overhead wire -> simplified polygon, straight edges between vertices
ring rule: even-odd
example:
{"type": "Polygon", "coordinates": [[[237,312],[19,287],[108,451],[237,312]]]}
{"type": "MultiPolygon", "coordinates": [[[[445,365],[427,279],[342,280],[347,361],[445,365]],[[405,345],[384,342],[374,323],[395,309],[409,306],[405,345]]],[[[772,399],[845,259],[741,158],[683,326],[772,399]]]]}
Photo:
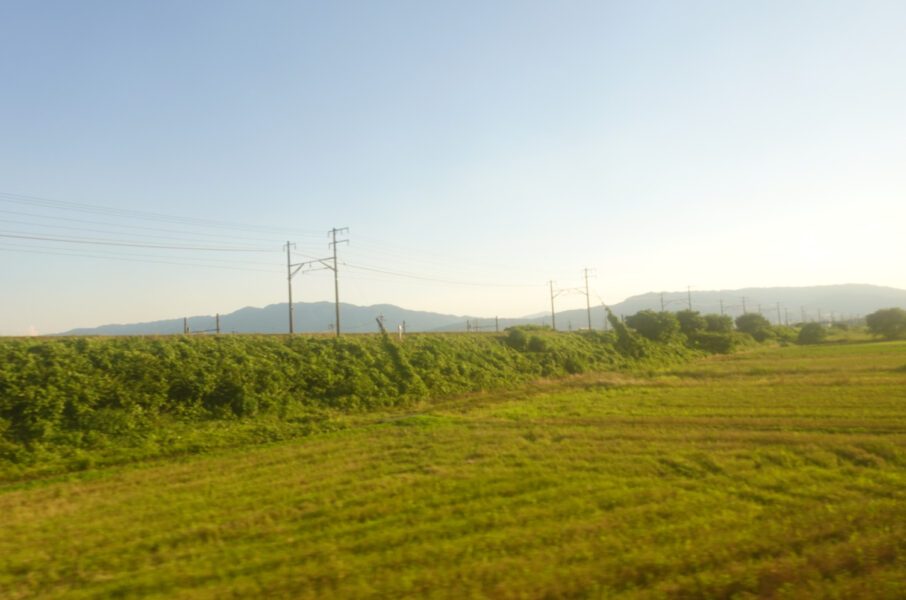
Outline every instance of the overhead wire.
{"type": "Polygon", "coordinates": [[[522,288],[533,287],[538,287],[539,284],[514,284],[489,282],[459,281],[439,278],[420,275],[411,273],[407,273],[363,265],[353,264],[344,261],[340,263],[350,268],[385,274],[398,277],[458,285],[481,287],[518,287],[522,288]]]}
{"type": "Polygon", "coordinates": [[[435,272],[438,267],[450,272],[459,272],[463,274],[472,274],[477,269],[493,269],[510,273],[517,272],[527,273],[532,270],[521,266],[499,264],[483,259],[479,262],[460,255],[455,256],[438,252],[430,249],[411,247],[380,241],[370,237],[355,235],[355,247],[350,246],[350,251],[354,252],[359,248],[364,248],[369,257],[385,257],[395,263],[411,264],[416,267],[426,267],[435,272]],[[360,242],[360,237],[364,242],[360,242]]]}
{"type": "MultiPolygon", "coordinates": [[[[114,255],[108,254],[93,254],[81,252],[65,252],[43,249],[39,249],[0,243],[0,251],[13,252],[22,252],[36,254],[72,257],[92,258],[130,262],[209,268],[224,269],[240,271],[269,273],[276,274],[283,271],[275,264],[273,269],[267,269],[238,266],[234,264],[213,264],[198,262],[189,262],[173,260],[161,260],[151,257],[114,255]]],[[[200,259],[196,258],[195,261],[202,260],[214,260],[212,259],[200,259]]],[[[241,265],[245,263],[238,261],[241,265]]],[[[267,263],[258,263],[263,265],[267,263]]]]}
{"type": "Polygon", "coordinates": [[[79,238],[68,238],[45,236],[22,235],[7,233],[0,231],[0,237],[5,238],[25,239],[76,244],[81,244],[146,248],[182,250],[226,252],[274,252],[276,249],[250,248],[245,248],[235,247],[231,248],[221,247],[187,246],[183,246],[160,244],[147,244],[114,240],[103,240],[79,238]]]}
{"type": "MultiPolygon", "coordinates": [[[[45,229],[74,231],[88,233],[99,234],[122,235],[124,231],[119,231],[91,228],[78,227],[62,225],[46,225],[38,223],[5,219],[0,219],[0,224],[25,225],[35,228],[45,229]]],[[[185,240],[185,236],[153,234],[145,234],[137,239],[145,238],[169,240],[185,240]]],[[[44,232],[24,231],[16,231],[16,233],[34,235],[44,235],[44,232]]],[[[218,238],[226,238],[226,236],[215,236],[218,238]]],[[[199,235],[197,232],[192,235],[199,235]]]]}
{"type": "MultiPolygon", "coordinates": [[[[12,245],[0,246],[3,251],[23,252],[185,266],[255,271],[274,273],[284,271],[278,262],[222,260],[198,256],[184,259],[169,252],[216,253],[277,253],[278,247],[244,246],[217,242],[221,240],[266,241],[263,237],[239,237],[221,232],[227,228],[256,234],[280,232],[309,237],[322,237],[323,233],[285,228],[232,223],[218,220],[161,214],[129,209],[123,209],[0,192],[0,202],[32,207],[32,211],[0,209],[1,214],[29,217],[39,222],[0,218],[0,222],[12,226],[0,231],[0,239],[46,243],[38,248],[12,245]],[[168,255],[115,255],[102,253],[104,248],[132,248],[168,253],[168,255]],[[59,250],[46,244],[64,244],[97,247],[92,253],[59,250]],[[40,213],[41,209],[102,216],[103,220],[40,213]],[[136,220],[170,224],[176,227],[159,227],[137,224],[136,220]],[[94,235],[74,235],[58,234],[55,229],[94,235]],[[254,268],[241,265],[273,266],[274,270],[254,268]],[[183,243],[164,243],[159,240],[190,240],[183,243]],[[86,227],[59,224],[59,222],[90,225],[86,227]],[[218,232],[206,231],[199,228],[216,228],[218,232]],[[113,227],[119,231],[97,227],[113,227]],[[21,225],[30,229],[21,231],[21,225]]],[[[340,264],[355,271],[374,273],[380,282],[392,278],[459,286],[487,288],[537,288],[541,284],[492,281],[480,281],[474,278],[477,266],[483,269],[495,266],[485,262],[479,263],[448,256],[429,250],[410,248],[360,235],[362,241],[351,248],[354,260],[342,260],[340,264]],[[392,267],[378,267],[356,260],[361,247],[369,258],[385,259],[392,267]]],[[[330,270],[330,257],[320,256],[309,249],[301,250],[291,247],[290,262],[295,265],[325,263],[330,270]]],[[[518,270],[510,266],[496,265],[511,274],[518,270]]],[[[311,268],[301,272],[309,272],[321,269],[311,268]]]]}
{"type": "Polygon", "coordinates": [[[170,215],[137,210],[116,208],[90,204],[55,200],[6,192],[0,192],[0,202],[5,202],[22,205],[37,206],[48,208],[93,214],[97,214],[129,218],[134,219],[190,225],[215,227],[240,230],[275,233],[280,232],[297,235],[304,233],[315,235],[314,231],[306,231],[282,227],[262,226],[236,223],[211,219],[170,215]]]}
{"type": "MultiPolygon", "coordinates": [[[[237,236],[233,234],[213,233],[205,231],[188,231],[170,228],[153,227],[123,223],[82,219],[17,211],[13,211],[0,209],[0,214],[5,214],[76,223],[83,223],[91,225],[108,225],[113,227],[144,231],[152,231],[168,233],[187,234],[194,236],[220,238],[235,240],[254,241],[260,242],[273,241],[273,237],[257,237],[237,236]]],[[[63,228],[66,226],[40,223],[30,223],[34,226],[58,228],[63,228]]],[[[4,219],[0,219],[0,221],[15,222],[4,219]]],[[[16,222],[22,224],[27,222],[16,222]]]]}

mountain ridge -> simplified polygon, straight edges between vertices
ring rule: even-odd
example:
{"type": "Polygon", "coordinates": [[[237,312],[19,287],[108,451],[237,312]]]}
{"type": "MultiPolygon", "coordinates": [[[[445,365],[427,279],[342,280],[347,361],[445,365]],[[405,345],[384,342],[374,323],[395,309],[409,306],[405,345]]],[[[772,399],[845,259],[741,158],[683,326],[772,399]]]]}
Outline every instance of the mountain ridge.
{"type": "MultiPolygon", "coordinates": [[[[858,318],[879,309],[894,306],[906,307],[906,290],[866,284],[840,284],[819,286],[744,288],[732,290],[690,290],[678,292],[648,292],[630,297],[609,307],[618,316],[627,316],[646,309],[675,311],[687,309],[691,299],[692,309],[704,314],[721,312],[734,316],[747,312],[759,312],[776,323],[858,318]]],[[[376,319],[382,317],[387,331],[395,331],[405,323],[405,331],[491,331],[519,324],[551,325],[550,313],[536,313],[522,317],[504,318],[458,315],[407,309],[387,303],[365,306],[341,303],[341,328],[343,333],[364,333],[378,331],[376,319]]],[[[73,329],[56,335],[68,336],[87,335],[166,335],[183,333],[185,321],[193,333],[214,332],[217,319],[212,315],[197,315],[191,317],[73,329]]],[[[220,333],[288,333],[288,303],[276,303],[262,307],[248,306],[220,316],[220,333]]],[[[335,307],[333,302],[322,301],[309,303],[294,303],[294,330],[298,333],[330,333],[335,319],[335,307]]],[[[557,329],[578,329],[588,327],[588,312],[585,308],[556,311],[557,329]]],[[[591,326],[595,329],[605,328],[603,306],[599,303],[591,307],[591,326]]]]}

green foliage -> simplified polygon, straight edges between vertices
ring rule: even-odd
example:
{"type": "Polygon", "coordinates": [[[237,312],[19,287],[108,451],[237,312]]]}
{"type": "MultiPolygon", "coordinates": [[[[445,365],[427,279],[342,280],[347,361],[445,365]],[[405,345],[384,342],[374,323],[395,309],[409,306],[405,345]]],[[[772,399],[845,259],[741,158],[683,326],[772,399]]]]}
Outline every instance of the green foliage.
{"type": "Polygon", "coordinates": [[[772,336],[772,327],[769,321],[762,315],[758,313],[746,313],[736,318],[736,327],[739,331],[750,335],[755,339],[760,342],[764,341],[772,336]]]}
{"type": "Polygon", "coordinates": [[[708,321],[697,311],[685,309],[677,312],[676,317],[679,322],[682,333],[691,338],[699,332],[706,330],[708,327],[708,321]]]}
{"type": "Polygon", "coordinates": [[[626,324],[633,329],[646,338],[653,341],[666,342],[673,340],[680,331],[680,322],[675,314],[667,311],[656,312],[651,310],[642,310],[631,316],[626,318],[626,324]]]}
{"type": "Polygon", "coordinates": [[[534,352],[543,352],[548,350],[548,345],[547,341],[543,338],[537,335],[531,335],[529,339],[527,347],[528,350],[534,352]]]}
{"type": "Polygon", "coordinates": [[[827,330],[819,323],[813,322],[803,325],[798,334],[797,343],[803,345],[822,343],[827,337],[827,330]]]}
{"type": "Polygon", "coordinates": [[[704,316],[707,331],[718,333],[730,333],[733,331],[734,323],[732,318],[728,315],[716,314],[712,313],[704,316]]]}
{"type": "Polygon", "coordinates": [[[644,349],[640,339],[635,335],[613,313],[609,307],[605,307],[608,321],[613,331],[617,337],[615,348],[623,355],[635,358],[639,358],[644,356],[644,349]]]}
{"type": "MultiPolygon", "coordinates": [[[[327,431],[304,440],[224,450],[187,460],[183,457],[0,486],[0,595],[5,599],[46,598],[431,598],[794,599],[898,600],[906,587],[906,476],[904,343],[761,347],[752,352],[693,362],[648,376],[611,372],[450,399],[436,406],[405,407],[356,421],[342,431],[318,409],[298,413],[298,425],[327,431]]],[[[400,346],[410,363],[429,347],[438,351],[436,366],[471,348],[532,361],[541,356],[515,353],[497,336],[426,336],[400,346]]],[[[228,423],[248,428],[248,440],[280,439],[279,423],[260,415],[228,423]]],[[[566,338],[565,346],[617,339],[597,332],[566,338]]],[[[65,457],[74,468],[92,468],[92,456],[77,449],[65,457]]],[[[380,357],[376,337],[357,356],[380,357]]],[[[197,422],[177,433],[190,436],[208,423],[197,422]]],[[[562,346],[542,332],[553,349],[562,346]]]]}
{"type": "Polygon", "coordinates": [[[512,327],[507,329],[507,343],[516,350],[521,351],[526,349],[528,341],[528,336],[524,327],[512,327]]]}
{"type": "Polygon", "coordinates": [[[693,347],[713,354],[725,354],[733,352],[747,345],[745,341],[747,338],[751,345],[752,339],[735,332],[723,332],[701,331],[694,334],[690,339],[690,341],[693,347]]]}
{"type": "Polygon", "coordinates": [[[776,325],[771,327],[771,335],[769,336],[775,339],[782,345],[786,345],[797,342],[799,332],[796,328],[782,325],[776,325]]]}
{"type": "Polygon", "coordinates": [[[308,419],[313,411],[359,412],[408,406],[420,401],[470,392],[507,388],[517,383],[590,371],[666,365],[691,357],[690,351],[634,340],[622,345],[615,334],[591,331],[566,333],[540,327],[516,327],[501,335],[409,335],[401,344],[386,334],[338,338],[295,336],[244,336],[18,339],[0,340],[0,475],[21,468],[54,470],[80,461],[63,457],[75,451],[88,452],[98,461],[116,461],[230,445],[262,435],[261,441],[280,439],[320,428],[328,421],[308,419]],[[197,430],[189,436],[184,433],[189,426],[197,430]]]}
{"type": "Polygon", "coordinates": [[[898,339],[906,339],[906,310],[899,308],[888,308],[879,310],[866,316],[866,323],[871,333],[878,336],[882,336],[889,340],[898,339]]]}

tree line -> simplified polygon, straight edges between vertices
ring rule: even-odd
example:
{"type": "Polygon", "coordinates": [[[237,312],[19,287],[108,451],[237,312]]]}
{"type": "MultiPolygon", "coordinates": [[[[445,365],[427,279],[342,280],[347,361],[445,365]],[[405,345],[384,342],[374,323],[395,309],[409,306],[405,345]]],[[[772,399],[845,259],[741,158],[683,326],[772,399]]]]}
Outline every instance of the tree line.
{"type": "MultiPolygon", "coordinates": [[[[769,320],[759,313],[745,313],[734,319],[727,315],[717,314],[701,314],[697,311],[687,309],[675,312],[644,310],[625,318],[625,324],[647,339],[663,343],[680,342],[706,351],[724,353],[729,352],[745,341],[745,335],[758,342],[774,340],[804,344],[820,343],[827,338],[828,329],[820,323],[813,322],[794,327],[771,324],[769,320]]],[[[879,309],[865,318],[869,333],[889,340],[906,338],[906,310],[898,308],[879,309]]]]}

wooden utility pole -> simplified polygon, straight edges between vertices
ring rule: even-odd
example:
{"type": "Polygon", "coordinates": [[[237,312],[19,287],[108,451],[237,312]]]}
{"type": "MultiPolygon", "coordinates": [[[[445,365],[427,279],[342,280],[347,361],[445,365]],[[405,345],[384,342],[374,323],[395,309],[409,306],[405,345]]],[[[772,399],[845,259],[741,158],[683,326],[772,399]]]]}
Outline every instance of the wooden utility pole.
{"type": "Polygon", "coordinates": [[[585,267],[584,271],[585,285],[585,292],[587,304],[587,319],[588,329],[592,331],[592,326],[590,304],[590,298],[588,280],[589,269],[585,267]]]}

